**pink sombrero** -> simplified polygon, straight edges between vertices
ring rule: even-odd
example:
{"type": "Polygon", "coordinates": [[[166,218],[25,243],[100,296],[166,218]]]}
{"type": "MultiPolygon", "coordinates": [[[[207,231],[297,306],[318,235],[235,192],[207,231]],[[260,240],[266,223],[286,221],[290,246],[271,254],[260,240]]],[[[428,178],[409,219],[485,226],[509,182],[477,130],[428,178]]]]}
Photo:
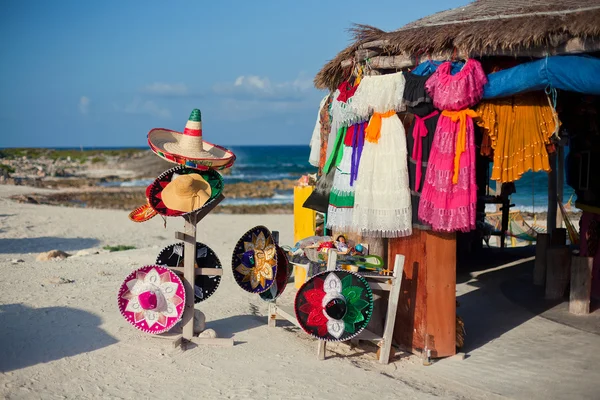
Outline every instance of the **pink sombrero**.
{"type": "Polygon", "coordinates": [[[185,304],[185,290],[182,282],[176,274],[167,268],[155,265],[149,265],[132,272],[125,280],[121,286],[118,296],[118,303],[119,309],[124,318],[137,329],[150,334],[159,334],[170,330],[182,317],[185,304]]]}
{"type": "Polygon", "coordinates": [[[232,166],[236,158],[233,152],[223,147],[204,141],[202,135],[202,126],[200,110],[194,109],[191,114],[183,132],[179,132],[161,128],[152,129],[148,134],[148,143],[152,151],[162,158],[170,162],[201,170],[213,169],[217,170],[221,170],[232,166]]]}

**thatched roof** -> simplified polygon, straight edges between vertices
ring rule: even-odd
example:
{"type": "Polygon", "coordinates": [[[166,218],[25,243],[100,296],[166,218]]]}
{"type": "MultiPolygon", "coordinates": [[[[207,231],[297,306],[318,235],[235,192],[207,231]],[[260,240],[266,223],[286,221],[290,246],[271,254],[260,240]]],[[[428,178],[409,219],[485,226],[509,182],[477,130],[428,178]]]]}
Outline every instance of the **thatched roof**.
{"type": "Polygon", "coordinates": [[[351,57],[353,53],[368,41],[381,41],[381,49],[386,55],[433,53],[443,53],[454,49],[474,57],[489,55],[512,53],[516,54],[530,48],[556,48],[575,38],[600,41],[600,0],[476,0],[468,5],[434,14],[408,24],[394,32],[382,32],[371,27],[357,26],[353,29],[355,42],[327,64],[315,77],[315,86],[322,89],[336,87],[343,78],[340,62],[351,57]]]}

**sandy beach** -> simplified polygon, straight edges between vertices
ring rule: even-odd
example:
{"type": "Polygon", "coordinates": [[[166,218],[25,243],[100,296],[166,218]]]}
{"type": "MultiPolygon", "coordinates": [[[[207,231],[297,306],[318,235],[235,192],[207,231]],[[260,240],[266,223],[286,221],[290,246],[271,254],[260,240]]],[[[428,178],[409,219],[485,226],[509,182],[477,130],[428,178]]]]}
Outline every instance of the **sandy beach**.
{"type": "MultiPolygon", "coordinates": [[[[381,398],[429,398],[438,395],[458,399],[458,394],[413,375],[409,387],[403,382],[407,377],[404,366],[420,361],[409,359],[385,366],[376,364],[374,349],[352,351],[352,358],[333,357],[323,363],[316,359],[316,343],[305,334],[292,326],[270,329],[266,327],[266,303],[238,288],[233,279],[230,268],[231,253],[238,238],[249,228],[261,224],[280,232],[282,244],[291,244],[293,223],[291,215],[210,215],[203,220],[198,233],[198,240],[209,245],[219,257],[225,269],[224,277],[215,295],[197,307],[205,313],[208,328],[214,328],[221,337],[233,337],[236,346],[230,348],[202,347],[183,352],[172,348],[168,342],[139,333],[122,318],[116,306],[117,290],[123,279],[135,268],[152,263],[162,247],[174,242],[174,231],[182,228],[182,219],[169,219],[165,229],[160,217],[139,225],[129,221],[125,211],[84,209],[16,203],[6,199],[12,195],[32,192],[28,187],[4,185],[0,187],[0,266],[3,278],[0,284],[0,372],[0,398],[146,398],[152,395],[169,395],[175,398],[302,399],[372,398],[374,391],[381,398]],[[35,261],[38,253],[54,249],[62,250],[74,256],[58,261],[35,261]],[[135,245],[135,250],[110,253],[102,250],[103,245],[135,245]]],[[[334,353],[344,354],[351,351],[346,344],[330,347],[334,353]]],[[[293,298],[290,290],[281,301],[289,304],[293,298]]]]}

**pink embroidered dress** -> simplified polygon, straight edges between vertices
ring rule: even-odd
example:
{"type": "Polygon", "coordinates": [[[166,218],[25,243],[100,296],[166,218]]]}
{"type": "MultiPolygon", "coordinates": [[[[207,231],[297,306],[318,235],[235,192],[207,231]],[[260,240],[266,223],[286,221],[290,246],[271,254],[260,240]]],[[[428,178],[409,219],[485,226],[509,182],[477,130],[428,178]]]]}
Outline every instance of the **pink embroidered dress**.
{"type": "Polygon", "coordinates": [[[470,58],[459,73],[451,76],[451,63],[447,62],[441,65],[426,83],[426,90],[432,98],[435,108],[442,110],[435,132],[418,212],[418,216],[421,221],[431,225],[433,230],[449,232],[458,231],[467,232],[475,229],[476,215],[477,189],[475,177],[475,150],[473,118],[477,115],[471,108],[481,100],[487,79],[479,62],[470,58]]]}

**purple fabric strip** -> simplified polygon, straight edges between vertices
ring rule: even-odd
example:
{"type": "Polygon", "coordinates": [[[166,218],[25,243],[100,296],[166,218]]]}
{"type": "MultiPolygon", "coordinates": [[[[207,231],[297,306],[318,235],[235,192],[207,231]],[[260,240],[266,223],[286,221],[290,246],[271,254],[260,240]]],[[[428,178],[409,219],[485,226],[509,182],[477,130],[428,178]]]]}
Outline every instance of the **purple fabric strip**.
{"type": "Polygon", "coordinates": [[[352,187],[358,176],[358,169],[363,148],[364,147],[365,129],[367,122],[359,123],[358,129],[355,134],[352,141],[352,149],[353,147],[352,155],[351,168],[350,185],[352,187]]]}

